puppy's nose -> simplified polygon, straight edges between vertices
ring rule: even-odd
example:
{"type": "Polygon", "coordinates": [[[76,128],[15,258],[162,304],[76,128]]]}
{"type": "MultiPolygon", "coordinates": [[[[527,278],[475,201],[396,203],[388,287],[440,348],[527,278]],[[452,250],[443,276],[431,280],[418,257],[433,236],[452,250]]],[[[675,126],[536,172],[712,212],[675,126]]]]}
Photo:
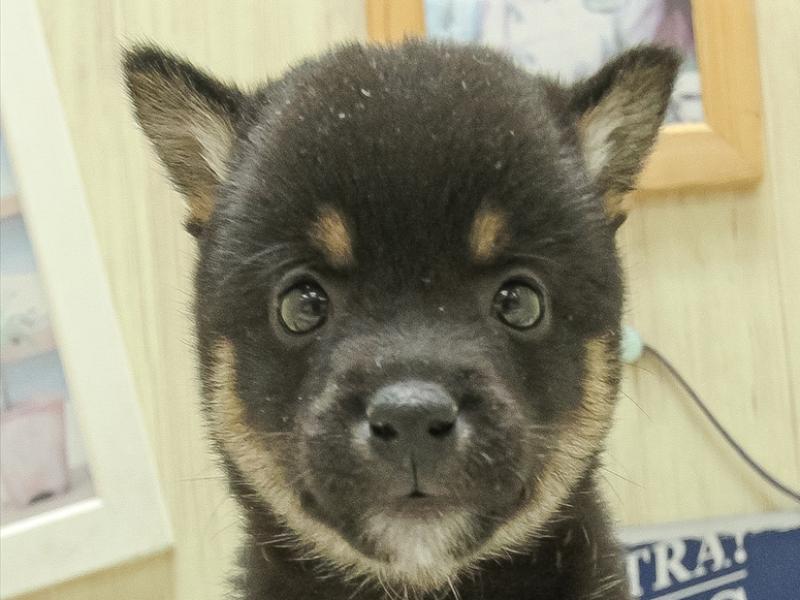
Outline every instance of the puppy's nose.
{"type": "Polygon", "coordinates": [[[434,450],[452,437],[458,415],[458,407],[448,392],[440,385],[430,382],[410,380],[382,387],[374,393],[368,402],[367,413],[372,441],[379,446],[389,447],[404,454],[408,451],[413,450],[422,455],[434,450]]]}

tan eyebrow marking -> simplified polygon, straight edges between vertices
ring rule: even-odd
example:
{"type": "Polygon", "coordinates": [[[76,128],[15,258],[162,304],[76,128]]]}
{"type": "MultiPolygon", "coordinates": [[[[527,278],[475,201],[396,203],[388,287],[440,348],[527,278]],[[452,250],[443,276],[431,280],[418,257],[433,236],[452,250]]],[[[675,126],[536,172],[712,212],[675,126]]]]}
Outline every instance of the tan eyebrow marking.
{"type": "Polygon", "coordinates": [[[475,261],[481,263],[488,262],[497,256],[507,241],[507,218],[501,211],[491,208],[483,208],[478,211],[473,222],[469,238],[470,250],[475,261]]]}
{"type": "Polygon", "coordinates": [[[343,268],[352,266],[354,262],[351,237],[341,214],[331,207],[325,207],[321,212],[309,231],[312,243],[324,253],[327,260],[334,267],[343,268]]]}

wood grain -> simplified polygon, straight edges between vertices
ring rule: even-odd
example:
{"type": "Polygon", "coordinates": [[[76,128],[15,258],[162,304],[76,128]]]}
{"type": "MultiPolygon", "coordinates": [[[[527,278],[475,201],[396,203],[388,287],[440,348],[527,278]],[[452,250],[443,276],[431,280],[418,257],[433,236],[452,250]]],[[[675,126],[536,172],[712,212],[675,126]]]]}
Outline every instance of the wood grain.
{"type": "Polygon", "coordinates": [[[644,191],[663,191],[677,188],[718,187],[751,184],[759,180],[763,172],[762,109],[755,16],[753,0],[693,0],[692,4],[698,66],[700,70],[705,123],[666,125],[639,181],[639,188],[644,191]]]}
{"type": "Polygon", "coordinates": [[[424,0],[366,0],[367,31],[370,40],[376,42],[387,43],[402,42],[406,37],[419,36],[424,36],[425,31],[424,8],[424,0]]]}
{"type": "MultiPolygon", "coordinates": [[[[209,0],[76,0],[39,0],[56,72],[99,240],[135,374],[175,531],[176,549],[172,555],[130,565],[31,596],[26,600],[150,600],[219,600],[237,539],[236,514],[208,454],[201,423],[188,317],[193,244],[180,225],[183,211],[178,195],[170,190],[143,136],[135,129],[122,90],[118,68],[119,45],[142,36],[165,43],[224,76],[249,81],[280,72],[289,62],[343,38],[365,36],[365,18],[360,2],[293,0],[223,3],[209,0]]],[[[734,192],[670,194],[638,203],[622,233],[621,243],[630,277],[628,320],[676,362],[742,443],[789,484],[800,485],[800,422],[797,417],[800,388],[800,190],[799,182],[800,84],[797,50],[800,46],[800,4],[793,0],[765,0],[756,4],[765,118],[766,165],[764,181],[757,189],[734,192]]],[[[752,478],[653,363],[629,369],[607,460],[608,496],[622,523],[649,523],[792,507],[752,478]]]]}
{"type": "Polygon", "coordinates": [[[143,134],[136,129],[123,88],[119,64],[121,46],[142,38],[161,43],[225,78],[248,84],[278,74],[294,61],[344,39],[365,38],[365,19],[362,5],[348,0],[301,0],[221,2],[213,0],[78,0],[67,3],[56,0],[42,0],[39,5],[55,72],[100,247],[109,276],[113,298],[125,338],[174,531],[176,548],[172,555],[81,580],[29,598],[83,599],[88,598],[217,600],[223,597],[238,538],[238,516],[208,449],[199,408],[199,387],[194,365],[193,334],[188,317],[195,242],[182,228],[184,210],[181,198],[170,187],[143,134]]]}

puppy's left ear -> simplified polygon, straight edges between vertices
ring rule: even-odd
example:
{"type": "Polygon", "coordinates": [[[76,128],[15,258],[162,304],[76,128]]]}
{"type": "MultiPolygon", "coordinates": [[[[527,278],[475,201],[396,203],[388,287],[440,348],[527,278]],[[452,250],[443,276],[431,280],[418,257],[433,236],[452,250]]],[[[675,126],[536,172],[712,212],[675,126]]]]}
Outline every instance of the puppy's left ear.
{"type": "Polygon", "coordinates": [[[636,178],[657,137],[669,100],[680,61],[678,54],[671,49],[643,46],[625,52],[607,64],[596,74],[575,84],[569,91],[569,111],[575,120],[586,166],[598,189],[606,197],[606,210],[611,221],[620,224],[625,217],[621,201],[623,195],[634,188],[636,178]]]}
{"type": "Polygon", "coordinates": [[[224,84],[185,61],[154,47],[140,46],[125,52],[123,67],[129,93],[138,122],[153,144],[175,187],[185,196],[189,210],[186,226],[193,235],[199,235],[213,212],[218,185],[226,178],[229,156],[234,143],[236,125],[245,96],[235,87],[224,84]]]}

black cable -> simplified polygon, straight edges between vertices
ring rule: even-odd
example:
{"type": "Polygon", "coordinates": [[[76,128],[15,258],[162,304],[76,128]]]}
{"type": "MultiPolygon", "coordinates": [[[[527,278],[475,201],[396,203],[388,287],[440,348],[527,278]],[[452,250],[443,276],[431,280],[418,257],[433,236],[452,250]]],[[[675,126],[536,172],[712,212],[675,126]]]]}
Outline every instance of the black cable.
{"type": "Polygon", "coordinates": [[[800,492],[793,490],[776,479],[751,457],[735,440],[721,424],[710,411],[695,391],[671,363],[660,353],[651,346],[644,344],[643,349],[654,357],[670,373],[723,438],[745,462],[752,469],[769,484],[795,501],[800,503],[800,492]]]}

